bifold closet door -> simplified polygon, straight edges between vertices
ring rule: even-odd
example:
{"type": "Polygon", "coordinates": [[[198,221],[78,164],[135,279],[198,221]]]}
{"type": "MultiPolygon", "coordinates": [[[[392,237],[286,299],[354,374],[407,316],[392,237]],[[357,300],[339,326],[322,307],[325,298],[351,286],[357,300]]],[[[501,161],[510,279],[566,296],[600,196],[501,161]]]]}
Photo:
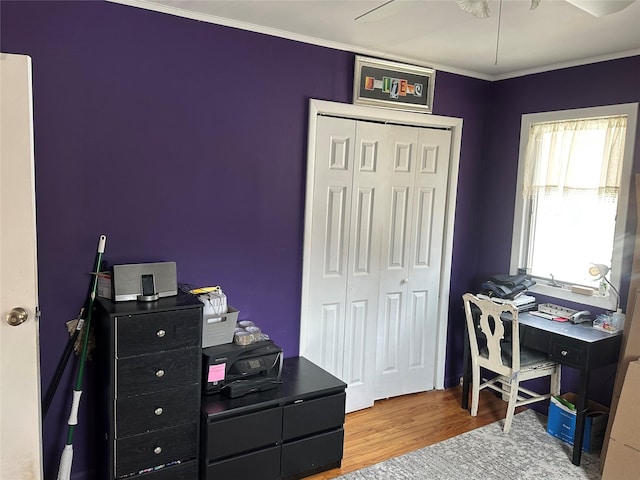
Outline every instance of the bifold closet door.
{"type": "Polygon", "coordinates": [[[347,412],[371,406],[375,399],[432,389],[434,380],[435,340],[450,135],[449,131],[400,126],[332,117],[317,117],[311,218],[310,249],[305,261],[307,280],[307,308],[302,320],[301,354],[347,383],[347,412]]]}
{"type": "Polygon", "coordinates": [[[381,209],[385,214],[382,239],[382,254],[380,264],[380,286],[376,352],[375,399],[434,389],[438,312],[444,228],[451,136],[451,131],[403,126],[389,126],[390,161],[386,163],[388,169],[383,173],[388,185],[386,204],[381,209]]]}
{"type": "Polygon", "coordinates": [[[385,125],[380,124],[320,116],[317,127],[312,228],[312,246],[309,261],[310,273],[309,317],[303,320],[307,322],[306,356],[348,384],[347,412],[371,406],[374,400],[373,385],[378,287],[378,268],[382,217],[379,211],[383,196],[379,190],[385,186],[384,176],[380,175],[383,146],[386,141],[385,125]]]}

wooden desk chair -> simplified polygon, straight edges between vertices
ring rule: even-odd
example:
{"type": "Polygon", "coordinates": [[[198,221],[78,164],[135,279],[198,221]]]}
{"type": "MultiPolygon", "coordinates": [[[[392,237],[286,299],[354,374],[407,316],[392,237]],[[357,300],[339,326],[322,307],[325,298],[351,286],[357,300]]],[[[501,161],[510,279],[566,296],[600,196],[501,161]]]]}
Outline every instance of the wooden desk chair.
{"type": "Polygon", "coordinates": [[[503,399],[508,398],[508,406],[503,430],[506,434],[510,429],[515,409],[517,407],[544,400],[560,393],[560,364],[549,361],[544,353],[520,346],[519,337],[518,311],[513,305],[499,304],[489,300],[481,299],[467,292],[463,297],[469,339],[472,368],[472,395],[471,416],[477,416],[479,397],[479,391],[488,387],[502,394],[503,399]],[[519,382],[550,375],[550,393],[539,394],[521,386],[519,382]],[[505,329],[501,316],[504,312],[512,315],[511,326],[511,335],[508,342],[504,340],[505,329]],[[481,367],[497,374],[495,378],[481,382],[480,371],[481,367]],[[474,318],[473,305],[480,311],[478,323],[474,318]],[[478,343],[478,339],[482,334],[486,339],[486,346],[478,343]]]}

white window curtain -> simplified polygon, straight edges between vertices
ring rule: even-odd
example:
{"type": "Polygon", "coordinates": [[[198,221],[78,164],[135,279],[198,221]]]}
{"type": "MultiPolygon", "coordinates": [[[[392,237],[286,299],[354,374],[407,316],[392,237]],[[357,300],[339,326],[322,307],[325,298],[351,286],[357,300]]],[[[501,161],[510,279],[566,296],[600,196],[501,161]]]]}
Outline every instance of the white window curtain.
{"type": "Polygon", "coordinates": [[[524,199],[541,194],[593,194],[612,200],[616,200],[620,189],[627,118],[626,115],[596,118],[591,118],[536,124],[531,126],[526,154],[523,191],[524,199]]]}

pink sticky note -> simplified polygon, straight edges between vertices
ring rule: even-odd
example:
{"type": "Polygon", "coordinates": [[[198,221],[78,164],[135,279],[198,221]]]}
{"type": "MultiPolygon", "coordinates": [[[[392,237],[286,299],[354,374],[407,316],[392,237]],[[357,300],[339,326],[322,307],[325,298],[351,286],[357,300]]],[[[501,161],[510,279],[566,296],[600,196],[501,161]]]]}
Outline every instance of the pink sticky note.
{"type": "Polygon", "coordinates": [[[217,382],[225,379],[226,362],[221,364],[211,365],[210,364],[208,374],[208,382],[217,382]]]}

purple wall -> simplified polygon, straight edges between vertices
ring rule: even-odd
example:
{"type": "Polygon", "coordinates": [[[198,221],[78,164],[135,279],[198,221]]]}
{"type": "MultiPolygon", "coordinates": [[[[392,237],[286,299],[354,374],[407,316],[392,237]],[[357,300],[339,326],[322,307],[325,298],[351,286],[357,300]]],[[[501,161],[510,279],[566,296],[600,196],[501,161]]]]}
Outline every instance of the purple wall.
{"type": "MultiPolygon", "coordinates": [[[[0,43],[4,52],[29,54],[33,60],[36,175],[43,392],[48,386],[67,339],[64,322],[75,317],[84,300],[99,234],[108,235],[105,257],[110,263],[177,261],[179,281],[202,285],[221,284],[242,317],[254,319],[291,357],[298,353],[308,99],[312,98],[350,103],[354,54],[103,2],[22,2],[0,1],[0,43]]],[[[446,376],[448,386],[454,384],[461,370],[463,320],[460,294],[477,288],[482,275],[506,269],[508,262],[520,115],[527,112],[638,100],[638,87],[631,82],[640,72],[640,57],[493,83],[438,71],[433,113],[464,118],[455,229],[446,376]],[[480,226],[488,222],[502,234],[499,238],[483,235],[480,226]]],[[[74,478],[90,478],[95,462],[93,419],[100,415],[91,392],[98,381],[89,362],[79,423],[75,436],[74,478]]],[[[44,423],[45,476],[54,478],[64,441],[73,379],[69,367],[44,423]]]]}
{"type": "Polygon", "coordinates": [[[461,298],[465,292],[478,290],[479,284],[474,279],[478,261],[478,232],[484,192],[482,178],[484,174],[484,156],[489,114],[489,99],[493,85],[489,82],[460,76],[440,71],[436,76],[434,103],[434,114],[463,118],[461,153],[458,182],[449,305],[450,314],[447,337],[447,359],[445,369],[445,386],[457,385],[462,369],[462,357],[464,338],[464,315],[461,298]]]}
{"type": "MultiPolygon", "coordinates": [[[[243,318],[253,319],[292,357],[298,353],[308,98],[350,102],[354,55],[348,53],[104,2],[1,2],[1,45],[4,52],[29,54],[33,60],[37,210],[43,390],[47,388],[66,342],[65,322],[75,317],[84,301],[99,234],[107,234],[105,259],[112,263],[177,261],[179,281],[202,285],[220,284],[243,318]]],[[[47,478],[55,476],[65,437],[73,380],[69,367],[44,423],[45,463],[47,478]]],[[[92,419],[98,415],[91,390],[97,380],[89,363],[81,414],[75,437],[74,472],[88,472],[95,466],[92,419]]]]}

